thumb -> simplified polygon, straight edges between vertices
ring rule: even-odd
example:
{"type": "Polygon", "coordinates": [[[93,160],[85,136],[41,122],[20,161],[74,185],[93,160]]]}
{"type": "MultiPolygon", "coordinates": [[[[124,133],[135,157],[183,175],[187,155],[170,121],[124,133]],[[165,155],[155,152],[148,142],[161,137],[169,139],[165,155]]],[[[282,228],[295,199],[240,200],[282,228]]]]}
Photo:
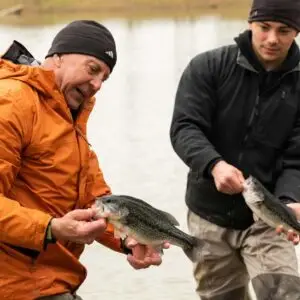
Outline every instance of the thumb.
{"type": "Polygon", "coordinates": [[[74,220],[79,221],[90,221],[95,215],[95,210],[89,208],[87,209],[77,209],[72,211],[68,213],[68,217],[69,217],[74,220]]]}
{"type": "Polygon", "coordinates": [[[236,169],[236,173],[238,180],[239,181],[242,186],[243,184],[245,180],[245,179],[242,172],[238,169],[236,169]]]}
{"type": "Polygon", "coordinates": [[[126,237],[125,242],[125,246],[129,248],[130,249],[134,248],[138,243],[136,240],[130,237],[126,237]]]}

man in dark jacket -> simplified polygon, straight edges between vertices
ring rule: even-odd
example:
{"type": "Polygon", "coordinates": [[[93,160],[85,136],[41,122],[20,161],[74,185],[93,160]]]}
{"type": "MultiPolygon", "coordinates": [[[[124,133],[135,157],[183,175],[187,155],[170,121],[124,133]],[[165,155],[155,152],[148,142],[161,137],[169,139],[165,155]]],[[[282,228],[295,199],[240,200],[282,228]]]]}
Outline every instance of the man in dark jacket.
{"type": "Polygon", "coordinates": [[[199,55],[192,59],[183,74],[178,87],[170,133],[172,144],[177,154],[190,167],[186,192],[186,203],[189,209],[188,222],[190,232],[206,242],[201,252],[201,259],[194,266],[194,274],[197,284],[197,291],[202,300],[241,300],[247,297],[247,286],[250,278],[259,300],[276,299],[300,299],[300,283],[294,246],[261,221],[254,222],[252,214],[241,194],[245,178],[250,174],[257,178],[273,193],[286,204],[299,211],[300,183],[300,51],[294,40],[300,30],[300,0],[254,0],[249,18],[249,29],[235,39],[236,44],[222,47],[199,55]]]}

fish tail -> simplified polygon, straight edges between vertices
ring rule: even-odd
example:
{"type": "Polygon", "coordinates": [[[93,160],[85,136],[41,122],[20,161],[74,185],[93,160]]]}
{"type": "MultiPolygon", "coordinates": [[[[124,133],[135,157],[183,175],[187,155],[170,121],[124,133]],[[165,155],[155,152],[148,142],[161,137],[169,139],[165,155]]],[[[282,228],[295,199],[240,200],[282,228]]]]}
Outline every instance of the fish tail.
{"type": "Polygon", "coordinates": [[[200,259],[201,251],[200,251],[204,244],[204,242],[196,237],[192,237],[191,243],[192,241],[192,243],[187,246],[184,247],[183,250],[187,257],[193,262],[195,262],[200,259]]]}

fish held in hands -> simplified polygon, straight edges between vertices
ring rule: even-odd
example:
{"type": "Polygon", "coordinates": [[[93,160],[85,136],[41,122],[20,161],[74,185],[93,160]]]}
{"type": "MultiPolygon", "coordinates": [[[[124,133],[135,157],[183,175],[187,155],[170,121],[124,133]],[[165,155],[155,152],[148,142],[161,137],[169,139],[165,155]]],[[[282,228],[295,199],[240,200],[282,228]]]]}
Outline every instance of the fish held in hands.
{"type": "Polygon", "coordinates": [[[182,231],[176,227],[179,224],[175,217],[167,212],[157,209],[141,199],[125,195],[109,195],[96,198],[95,206],[98,211],[97,216],[107,218],[109,223],[110,223],[115,227],[115,235],[123,238],[127,236],[134,238],[138,243],[150,246],[162,252],[162,245],[166,242],[181,247],[190,260],[196,261],[199,254],[199,247],[203,247],[203,242],[197,238],[190,235],[182,231]]]}

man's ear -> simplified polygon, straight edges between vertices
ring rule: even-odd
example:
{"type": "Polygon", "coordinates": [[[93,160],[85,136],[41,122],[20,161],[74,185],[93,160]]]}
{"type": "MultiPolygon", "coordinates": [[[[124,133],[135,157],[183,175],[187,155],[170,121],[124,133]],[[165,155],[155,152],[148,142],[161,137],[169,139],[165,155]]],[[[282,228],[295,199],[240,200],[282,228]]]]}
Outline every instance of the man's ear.
{"type": "Polygon", "coordinates": [[[60,68],[62,63],[62,57],[56,54],[54,54],[53,57],[53,62],[56,68],[60,68]]]}

